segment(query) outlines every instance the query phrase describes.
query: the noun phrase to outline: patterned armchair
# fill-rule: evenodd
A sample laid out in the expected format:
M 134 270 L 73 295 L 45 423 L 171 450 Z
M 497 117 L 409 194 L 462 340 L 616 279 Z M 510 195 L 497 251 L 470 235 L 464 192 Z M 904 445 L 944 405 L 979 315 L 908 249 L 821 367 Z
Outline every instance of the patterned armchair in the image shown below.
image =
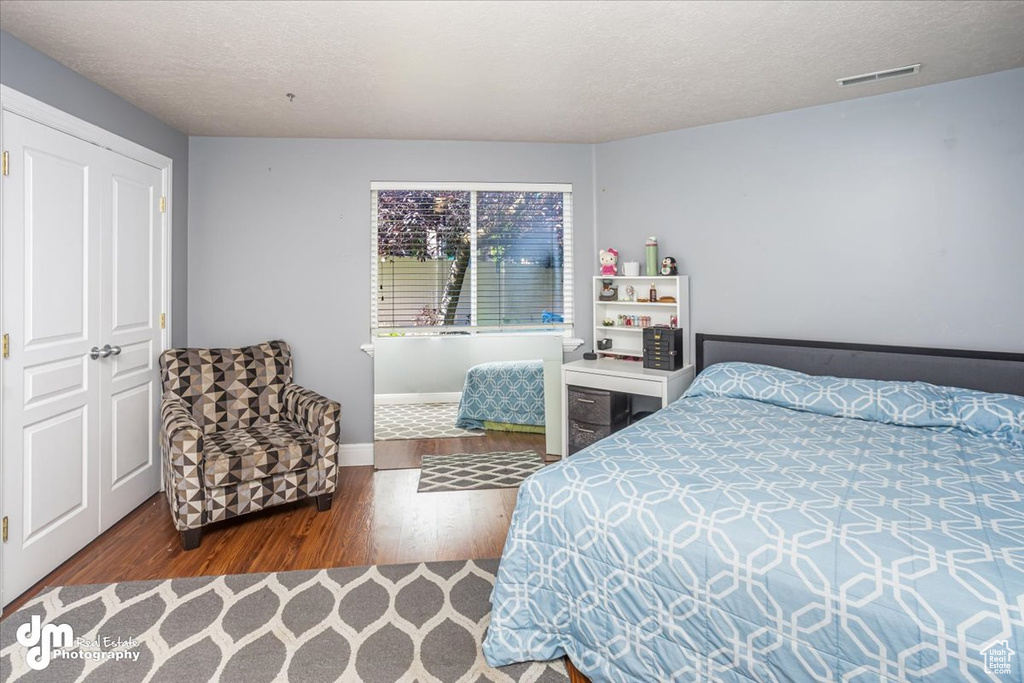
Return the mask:
M 165 487 L 171 513 L 185 550 L 195 549 L 200 543 L 202 526 L 283 503 L 316 496 L 319 511 L 329 510 L 337 479 L 337 458 L 340 436 L 340 405 L 292 383 L 292 357 L 286 341 L 272 341 L 253 346 L 233 349 L 169 349 L 159 357 L 163 390 L 161 413 Z

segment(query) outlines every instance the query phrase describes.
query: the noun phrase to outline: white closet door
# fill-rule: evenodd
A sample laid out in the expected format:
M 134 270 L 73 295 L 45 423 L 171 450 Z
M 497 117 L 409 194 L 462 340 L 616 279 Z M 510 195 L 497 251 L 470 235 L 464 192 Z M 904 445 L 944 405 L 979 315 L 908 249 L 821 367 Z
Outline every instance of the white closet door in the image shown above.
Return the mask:
M 9 538 L 3 549 L 3 603 L 12 600 L 96 536 L 99 520 L 100 393 L 102 361 L 90 359 L 90 348 L 101 344 L 100 287 L 100 192 L 92 177 L 101 171 L 103 149 L 5 111 L 3 125 L 5 146 L 10 155 L 11 174 L 4 178 L 2 269 L 3 284 L 2 329 L 9 334 L 10 357 L 2 361 L 3 404 L 3 514 L 9 517 Z
M 158 437 L 160 387 L 157 360 L 162 347 L 162 332 L 160 328 L 164 254 L 160 202 L 162 175 L 161 170 L 110 152 L 111 173 L 104 176 L 102 288 L 101 323 L 103 343 L 111 345 L 112 353 L 101 365 L 102 414 L 100 475 L 101 531 L 106 529 L 152 495 L 159 487 L 160 467 Z

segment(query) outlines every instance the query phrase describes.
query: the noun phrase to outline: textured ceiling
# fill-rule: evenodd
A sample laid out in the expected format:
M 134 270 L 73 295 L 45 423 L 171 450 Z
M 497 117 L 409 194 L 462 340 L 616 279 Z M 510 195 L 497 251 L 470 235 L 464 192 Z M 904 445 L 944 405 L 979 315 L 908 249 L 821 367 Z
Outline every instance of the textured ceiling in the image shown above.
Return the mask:
M 189 135 L 597 142 L 799 108 L 1024 66 L 1024 2 L 268 2 L 68 2 L 5 0 L 0 3 L 0 27 Z M 837 87 L 835 78 L 921 62 L 920 75 L 846 88 Z

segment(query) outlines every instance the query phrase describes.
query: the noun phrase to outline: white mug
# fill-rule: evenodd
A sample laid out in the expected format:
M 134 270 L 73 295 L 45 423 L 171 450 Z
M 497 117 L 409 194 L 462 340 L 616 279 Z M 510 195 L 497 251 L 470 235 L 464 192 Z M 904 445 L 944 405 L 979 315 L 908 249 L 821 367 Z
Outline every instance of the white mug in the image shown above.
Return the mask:
M 634 262 L 624 262 L 623 267 L 623 272 L 625 276 L 634 277 L 639 276 L 640 268 L 639 262 Z

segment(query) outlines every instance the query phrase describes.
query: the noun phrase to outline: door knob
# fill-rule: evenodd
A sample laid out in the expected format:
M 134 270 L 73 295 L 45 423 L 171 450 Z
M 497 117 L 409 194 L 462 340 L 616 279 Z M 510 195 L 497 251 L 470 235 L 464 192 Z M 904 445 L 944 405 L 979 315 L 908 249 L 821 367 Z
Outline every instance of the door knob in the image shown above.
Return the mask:
M 95 360 L 99 358 L 105 358 L 115 353 L 110 345 L 106 344 L 102 349 L 94 346 L 89 353 L 91 359 Z M 120 353 L 120 348 L 118 347 L 116 353 Z
M 110 355 L 114 355 L 115 356 L 120 354 L 122 350 L 121 347 L 116 345 L 112 346 L 108 345 L 109 346 L 105 347 L 110 349 Z

